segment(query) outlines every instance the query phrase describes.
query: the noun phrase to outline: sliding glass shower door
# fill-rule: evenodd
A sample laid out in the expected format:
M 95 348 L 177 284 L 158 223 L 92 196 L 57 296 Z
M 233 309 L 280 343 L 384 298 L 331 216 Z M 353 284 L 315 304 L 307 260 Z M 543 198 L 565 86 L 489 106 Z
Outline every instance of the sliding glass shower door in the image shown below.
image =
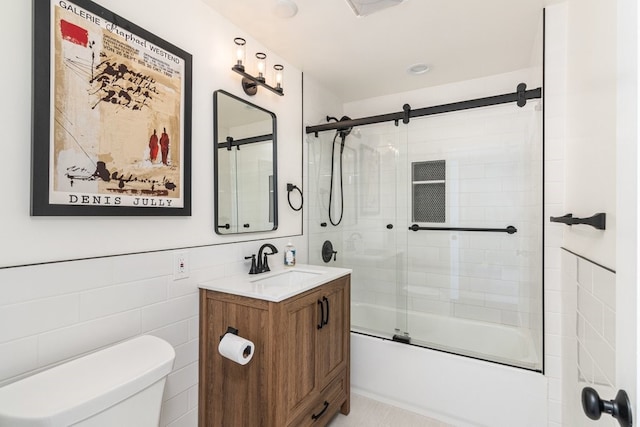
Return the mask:
M 358 206 L 354 213 L 354 220 L 345 224 L 343 232 L 344 237 L 343 264 L 353 269 L 352 306 L 352 329 L 358 331 L 391 338 L 395 335 L 403 336 L 407 330 L 407 293 L 403 285 L 406 281 L 406 235 L 399 232 L 397 220 L 400 208 L 406 200 L 404 189 L 398 189 L 397 182 L 401 181 L 406 173 L 399 165 L 406 156 L 407 128 L 403 126 L 397 127 L 389 123 L 384 123 L 357 128 L 348 141 L 357 153 L 357 163 L 354 167 L 355 175 L 353 183 L 356 189 L 352 201 Z
M 542 131 L 539 101 L 530 101 L 522 108 L 509 104 L 412 119 L 408 125 L 389 122 L 358 127 L 350 131 L 341 159 L 332 131 L 309 136 L 309 242 L 311 263 L 352 268 L 352 331 L 500 363 L 536 370 L 542 367 Z M 327 239 L 332 242 L 337 258 L 327 264 L 322 260 L 320 248 Z M 333 219 L 342 214 L 342 221 L 334 226 L 329 219 L 330 205 Z
M 451 352 L 536 370 L 541 370 L 542 324 L 542 158 L 541 113 L 538 100 L 520 108 L 510 105 L 488 107 L 412 120 L 409 129 L 406 170 L 411 174 L 401 186 L 407 186 L 410 200 L 405 205 L 407 266 L 408 331 L 412 343 Z

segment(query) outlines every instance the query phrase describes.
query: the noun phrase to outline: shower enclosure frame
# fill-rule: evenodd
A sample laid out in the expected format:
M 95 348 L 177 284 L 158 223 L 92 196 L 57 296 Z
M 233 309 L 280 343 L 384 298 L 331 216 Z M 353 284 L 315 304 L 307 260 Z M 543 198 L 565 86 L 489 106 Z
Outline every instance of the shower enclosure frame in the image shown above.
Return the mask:
M 515 102 L 520 107 L 525 107 L 527 100 L 542 99 L 542 105 L 544 109 L 543 88 L 541 87 L 527 91 L 525 83 L 519 83 L 516 92 L 423 108 L 412 110 L 408 104 L 403 105 L 403 111 L 399 112 L 347 120 L 342 120 L 338 123 L 329 123 L 305 127 L 306 134 L 313 134 L 318 138 L 318 133 L 331 130 L 339 130 L 345 127 L 353 127 L 393 121 L 397 128 L 401 119 L 404 125 L 409 123 L 411 118 L 426 116 L 511 103 Z M 504 228 L 478 228 L 456 227 L 421 227 L 417 223 L 407 228 L 411 231 L 430 230 L 500 232 L 511 234 L 516 233 L 517 229 L 511 225 Z M 487 359 L 473 355 L 461 354 L 465 357 L 536 372 L 544 373 L 544 339 L 540 339 L 540 356 L 539 368 L 532 368 L 514 365 L 507 362 Z M 544 337 L 544 302 L 542 296 L 544 292 L 544 274 L 542 274 L 540 283 L 542 291 L 540 333 Z M 544 115 L 542 115 L 541 128 L 541 155 L 544 160 Z M 412 344 L 407 337 L 397 334 L 391 340 L 407 344 Z M 436 351 L 461 355 L 454 351 L 427 346 L 426 347 Z M 544 206 L 544 178 L 542 184 L 542 206 Z M 542 253 L 544 253 L 544 232 L 541 236 Z M 540 268 L 544 272 L 544 257 L 542 256 Z M 353 331 L 362 335 L 376 336 L 365 332 Z M 544 177 L 544 163 L 543 161 L 541 171 Z M 425 347 L 425 345 L 415 344 L 419 347 Z M 544 227 L 544 222 L 539 226 Z
M 343 128 L 394 121 L 397 127 L 401 119 L 404 124 L 408 124 L 412 118 L 485 107 L 516 102 L 519 107 L 523 107 L 528 99 L 538 99 L 542 98 L 542 88 L 527 90 L 525 82 L 517 85 L 516 92 L 464 101 L 423 108 L 412 110 L 409 104 L 403 104 L 403 112 L 399 112 L 341 121 L 306 127 L 305 132 L 307 134 L 313 133 L 317 137 L 319 132 L 331 130 L 338 130 Z

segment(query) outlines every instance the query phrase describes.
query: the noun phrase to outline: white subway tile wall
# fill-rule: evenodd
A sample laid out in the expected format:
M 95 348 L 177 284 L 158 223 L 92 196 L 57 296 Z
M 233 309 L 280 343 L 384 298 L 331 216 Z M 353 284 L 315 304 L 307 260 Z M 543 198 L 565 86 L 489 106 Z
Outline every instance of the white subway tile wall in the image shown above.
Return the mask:
M 0 269 L 0 281 L 3 290 L 0 294 L 0 387 L 52 366 L 141 334 L 151 334 L 166 340 L 174 347 L 176 354 L 173 371 L 169 374 L 165 389 L 160 426 L 197 426 L 199 310 L 198 283 L 235 274 L 247 274 L 249 266 L 243 256 L 255 253 L 263 241 L 250 242 L 183 249 L 188 252 L 190 263 L 190 278 L 173 281 L 173 251 L 165 251 Z M 306 240 L 297 236 L 291 239 L 298 249 L 300 260 L 305 260 Z M 289 238 L 268 240 L 282 250 Z
M 563 321 L 563 372 L 553 375 L 565 379 L 561 386 L 565 388 L 563 398 L 563 424 L 568 426 L 582 417 L 579 398 L 582 389 L 587 386 L 593 387 L 603 396 L 616 395 L 615 314 L 615 287 L 616 277 L 615 273 L 576 255 L 568 251 L 562 251 L 563 290 L 563 303 L 566 308 L 567 313 Z M 604 417 L 598 423 L 613 427 L 618 423 L 612 418 Z
M 577 324 L 578 366 L 580 379 L 590 384 L 596 384 L 607 385 L 613 388 L 615 384 L 615 347 L 613 343 L 615 339 L 615 273 L 607 270 L 582 258 L 578 258 L 577 299 Z M 605 328 L 605 318 L 607 318 L 607 324 Z

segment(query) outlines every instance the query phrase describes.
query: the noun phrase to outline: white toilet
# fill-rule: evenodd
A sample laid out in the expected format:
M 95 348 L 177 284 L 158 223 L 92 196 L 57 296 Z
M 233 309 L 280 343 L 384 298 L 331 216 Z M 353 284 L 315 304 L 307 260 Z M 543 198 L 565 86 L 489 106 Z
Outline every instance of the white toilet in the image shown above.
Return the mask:
M 0 388 L 0 427 L 65 427 L 70 426 L 95 427 L 128 426 L 133 427 L 158 426 L 164 386 L 167 376 L 172 370 L 175 354 L 173 347 L 162 339 L 152 336 L 144 335 L 60 365 Z

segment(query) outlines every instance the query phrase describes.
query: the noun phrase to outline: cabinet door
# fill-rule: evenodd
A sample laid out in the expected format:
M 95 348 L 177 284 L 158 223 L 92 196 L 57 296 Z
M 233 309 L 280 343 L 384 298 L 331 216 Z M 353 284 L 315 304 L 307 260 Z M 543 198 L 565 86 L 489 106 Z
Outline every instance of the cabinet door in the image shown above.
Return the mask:
M 200 398 L 201 412 L 200 426 L 267 426 L 271 411 L 267 391 L 267 379 L 264 373 L 271 361 L 267 332 L 268 311 L 266 302 L 252 300 L 248 298 L 217 294 L 221 298 L 208 297 L 202 298 L 201 313 L 201 356 Z M 217 349 L 221 338 L 226 332 L 229 326 L 238 329 L 239 335 L 251 340 L 255 346 L 255 355 L 247 365 L 240 365 L 220 355 Z M 212 292 L 208 296 L 216 294 Z
M 316 333 L 320 318 L 318 292 L 313 292 L 282 303 L 278 305 L 279 319 L 276 323 L 276 333 L 279 350 L 283 353 L 278 357 L 279 363 L 278 369 L 280 373 L 276 381 L 277 386 L 275 392 L 280 396 L 278 400 L 284 408 L 275 408 L 277 412 L 284 409 L 283 418 L 276 418 L 289 420 L 294 416 L 317 395 L 316 360 Z
M 348 276 L 329 283 L 320 289 L 320 299 L 324 305 L 324 319 L 322 327 L 317 330 L 317 362 L 319 386 L 322 389 L 331 381 L 346 367 L 349 355 L 348 344 L 350 323 L 349 314 L 349 285 Z

